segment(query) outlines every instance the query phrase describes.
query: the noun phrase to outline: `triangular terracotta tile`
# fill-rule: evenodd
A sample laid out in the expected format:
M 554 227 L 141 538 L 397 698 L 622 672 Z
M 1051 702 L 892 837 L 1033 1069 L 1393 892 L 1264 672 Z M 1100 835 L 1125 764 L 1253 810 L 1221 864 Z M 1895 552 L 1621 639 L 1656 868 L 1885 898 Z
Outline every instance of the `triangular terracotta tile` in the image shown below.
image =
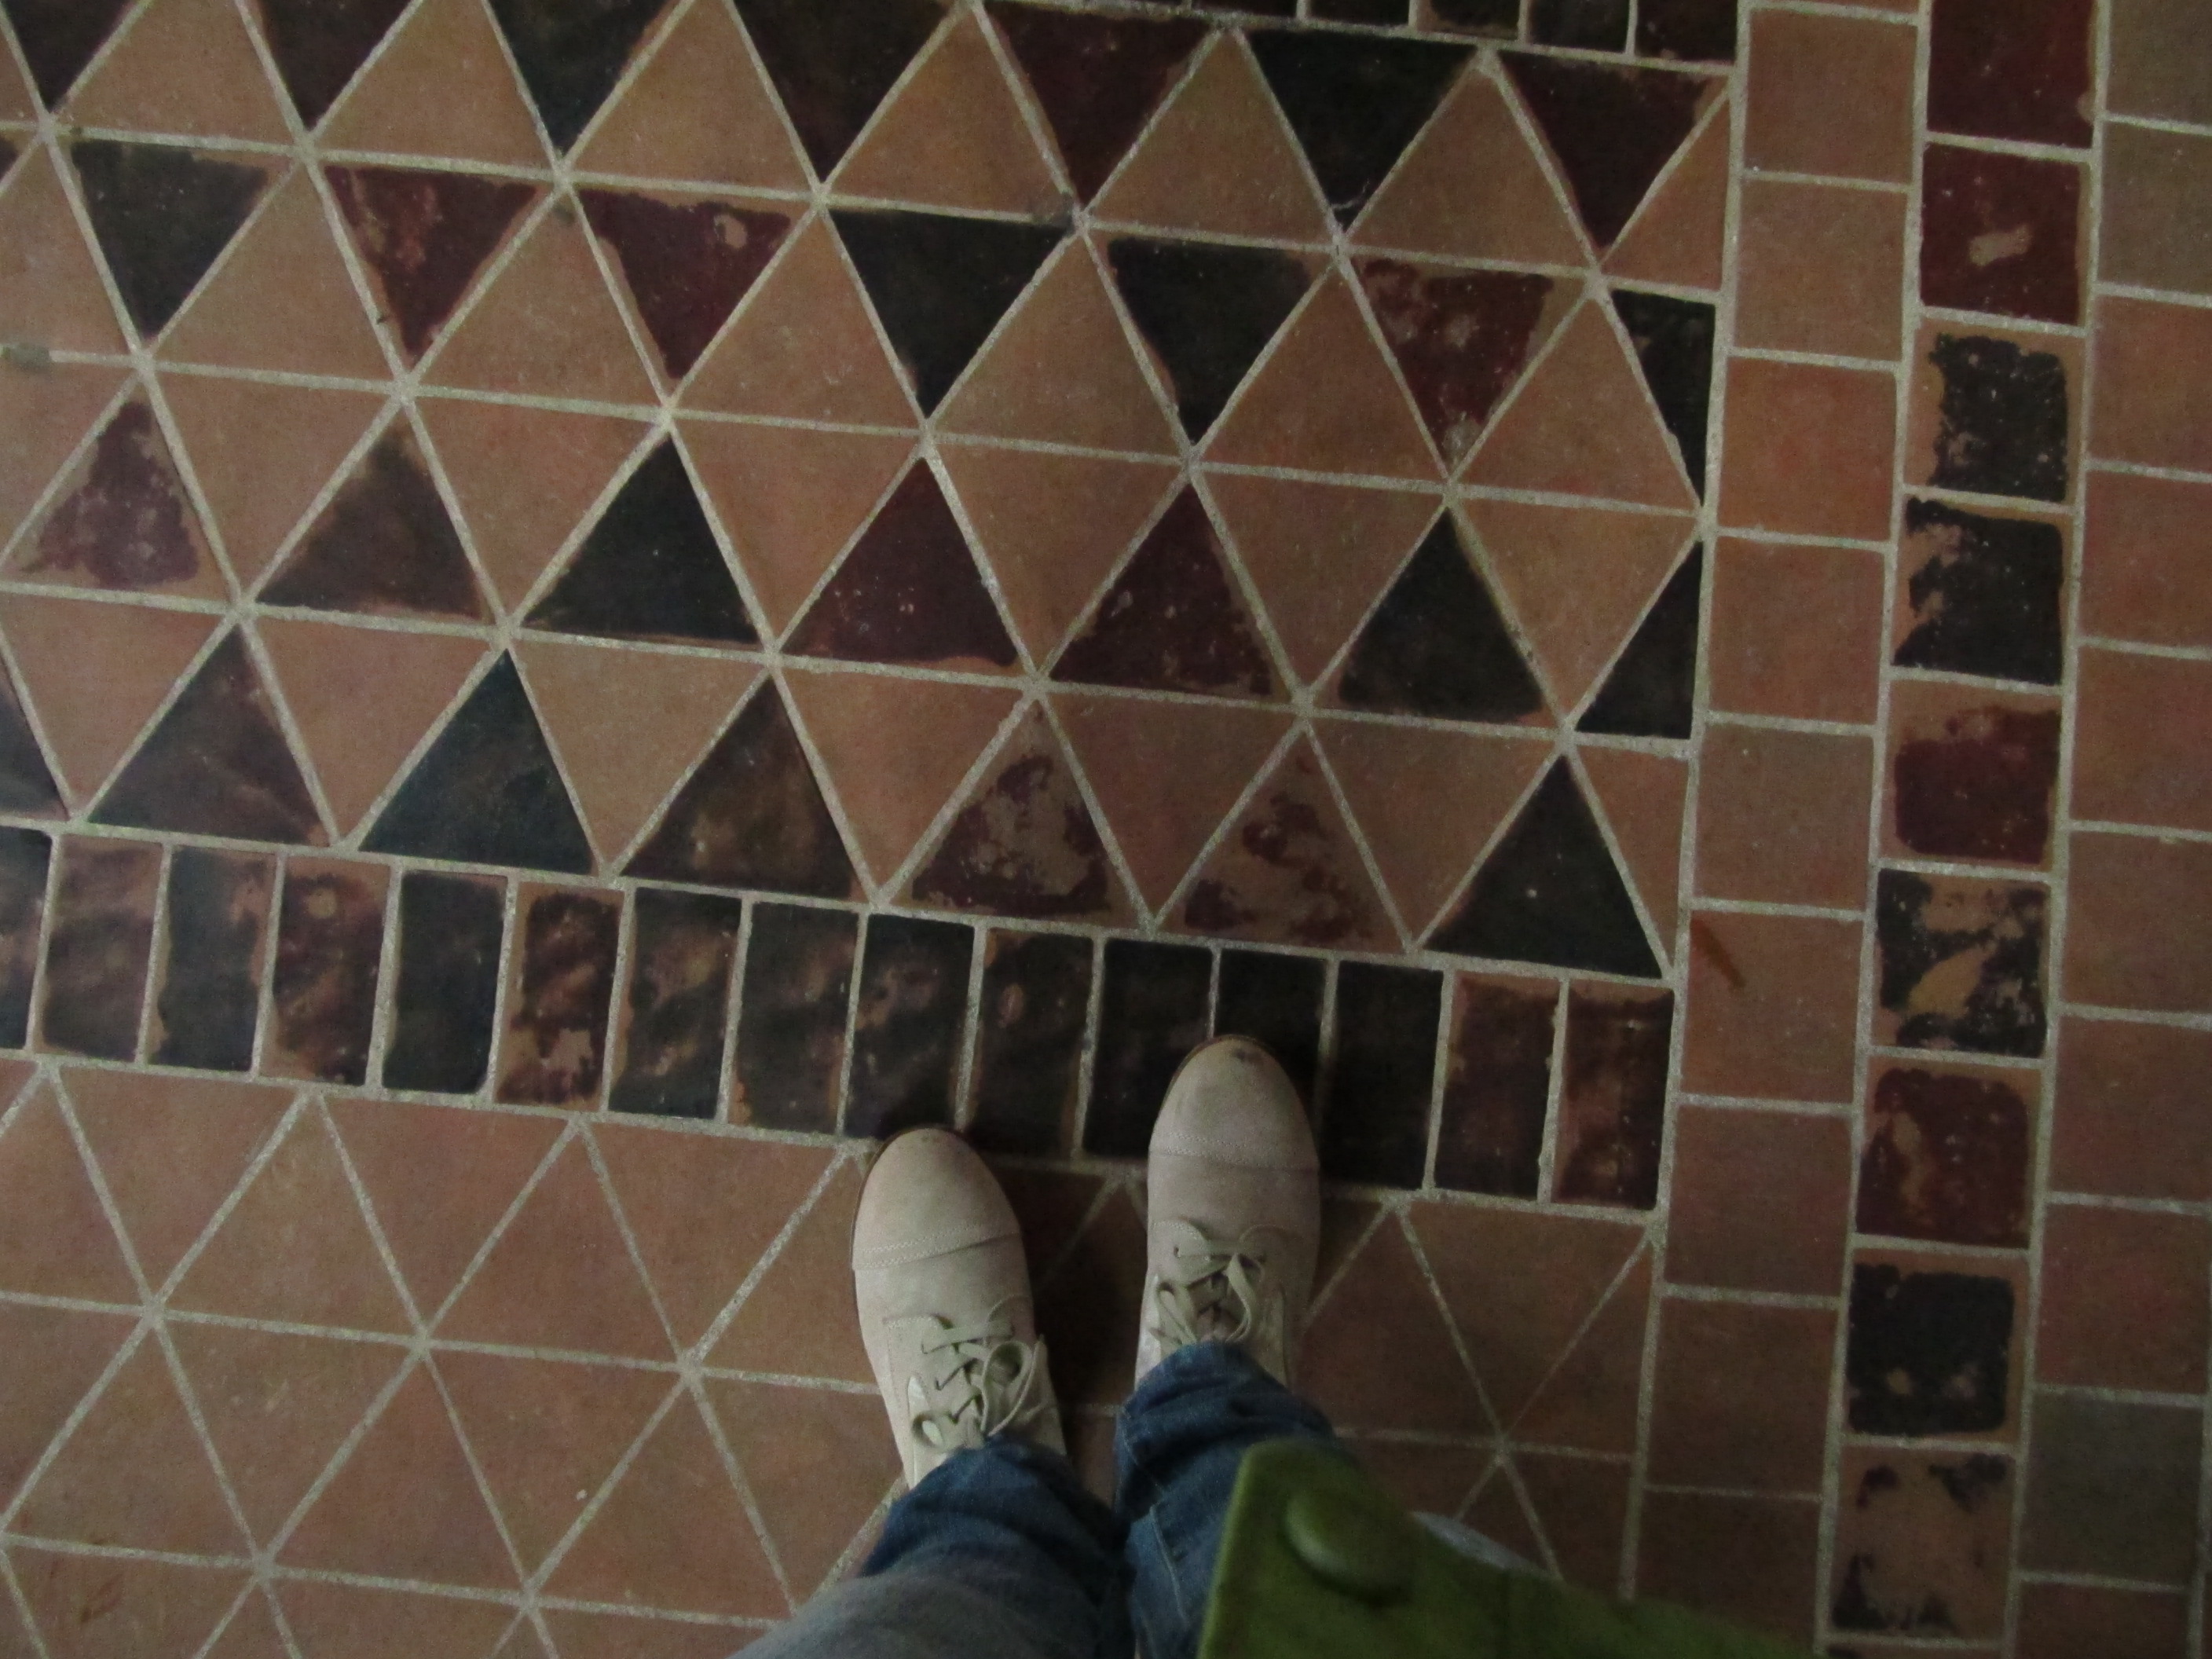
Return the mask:
M 1146 1272 L 1146 1225 L 1127 1187 L 1110 1192 L 1038 1288 L 1037 1316 L 1059 1396 L 1066 1404 L 1118 1407 L 1127 1399 L 1136 1357 L 1137 1333 Z
M 416 406 L 467 523 L 479 558 L 503 605 L 519 607 L 648 429 L 640 422 L 615 416 L 544 410 L 521 405 L 426 397 Z
M 807 179 L 777 105 L 727 5 L 695 5 L 647 48 L 651 57 L 598 125 L 575 160 L 577 167 L 593 173 L 804 191 Z
M 117 1241 L 100 1204 L 51 1088 L 41 1085 L 0 1127 L 0 1288 L 27 1293 L 133 1304 L 138 1296 Z
M 1501 1459 L 1492 1477 L 1485 1482 L 1467 1507 L 1466 1523 L 1491 1540 L 1515 1552 L 1530 1563 L 1543 1563 L 1546 1554 L 1531 1509 L 1507 1471 L 1508 1465 Z
M 826 219 L 802 229 L 758 284 L 713 350 L 695 372 L 684 395 L 690 407 L 792 419 L 912 428 L 914 406 L 876 331 L 873 318 Z
M 457 327 L 426 371 L 435 384 L 498 392 L 635 404 L 656 403 L 657 397 L 588 245 L 587 234 L 573 213 L 545 215 Z
M 771 630 L 781 634 L 809 597 L 822 576 L 864 525 L 912 454 L 915 441 L 908 435 L 842 432 L 757 423 L 693 420 L 684 422 L 683 438 L 703 488 L 735 547 Z
M 1650 195 L 1603 263 L 1608 274 L 1632 280 L 1711 289 L 1722 286 L 1731 137 L 1729 108 L 1724 101 L 1709 118 Z
M 1334 1422 L 1349 1428 L 1389 1429 L 1465 1435 L 1486 1434 L 1492 1428 L 1471 1377 L 1455 1348 L 1445 1317 L 1396 1218 L 1387 1218 L 1351 1262 L 1307 1328 L 1300 1352 L 1299 1386 Z
M 324 149 L 424 155 L 542 169 L 548 161 L 534 121 L 482 0 L 429 0 L 405 20 L 325 125 L 319 138 Z
M 329 181 L 380 301 L 379 311 L 410 365 L 417 364 L 471 289 L 525 209 L 538 198 L 538 186 L 517 180 L 381 167 L 330 167 Z
M 138 14 L 69 101 L 68 118 L 77 125 L 205 138 L 231 138 L 278 144 L 288 143 L 289 132 L 276 98 L 236 8 L 222 0 L 160 0 Z
M 1065 198 L 1039 149 L 977 17 L 969 14 L 943 33 L 838 169 L 834 186 L 840 195 L 1044 217 L 1060 209 Z
M 657 1617 L 643 1613 L 594 1613 L 563 1608 L 548 1608 L 543 1616 L 563 1659 L 635 1659 L 647 1654 L 654 1659 L 727 1659 L 734 1643 L 742 1644 L 757 1635 L 756 1627 Z
M 493 0 L 492 9 L 555 150 L 565 155 L 592 124 L 646 37 L 670 9 L 665 0 L 620 0 L 598 9 L 586 22 L 573 16 L 538 12 L 513 0 Z
M 666 384 L 678 382 L 689 373 L 779 249 L 796 216 L 796 204 L 775 199 L 737 203 L 682 195 L 590 188 L 578 191 L 587 221 L 623 274 L 621 284 L 638 321 L 648 334 Z
M 789 1607 L 695 1401 L 685 1393 L 653 1431 L 600 1510 L 544 1586 L 548 1596 L 751 1618 L 784 1618 Z M 672 1516 L 683 1516 L 681 1527 L 669 1526 Z
M 1288 712 L 1228 704 L 1197 705 L 1101 696 L 1059 695 L 1054 700 L 1074 754 L 1091 783 L 1107 823 L 1147 906 L 1158 910 L 1277 744 L 1291 723 Z
M 79 138 L 67 149 L 91 228 L 119 296 L 143 341 L 152 343 L 234 240 L 283 168 L 282 158 L 270 152 L 210 152 L 146 142 Z
M 1054 138 L 1065 167 L 1079 198 L 1088 202 L 1108 179 L 1207 33 L 1197 19 L 1118 14 L 1079 14 L 1042 7 L 994 3 L 986 9 L 1018 63 Z
M 1053 1270 L 1091 1213 L 1104 1182 L 1097 1176 L 1051 1169 L 995 1165 L 993 1170 L 1020 1224 L 1026 1263 L 1033 1280 L 1041 1283 Z
M 1577 265 L 1586 262 L 1588 251 L 1544 163 L 1516 119 L 1503 90 L 1479 71 L 1463 76 L 1433 120 L 1352 228 L 1355 245 L 1450 257 L 1498 260 L 1522 264 Z
M 9 574 L 58 586 L 158 592 L 200 599 L 227 599 L 228 587 L 153 409 L 143 398 L 133 398 L 120 407 L 59 483 L 59 495 L 41 522 L 18 544 L 9 562 Z
M 1594 745 L 1583 745 L 1578 752 L 1601 811 L 1620 844 L 1632 878 L 1662 942 L 1674 940 L 1678 917 L 1679 874 L 1687 766 L 1685 761 L 1632 750 L 1620 750 Z
M 1608 1595 L 1619 1592 L 1632 1473 L 1629 1464 L 1516 1449 L 1515 1464 L 1528 1497 L 1539 1516 L 1562 1575 L 1570 1582 Z
M 533 1572 L 568 1531 L 669 1394 L 672 1380 L 665 1372 L 447 1350 L 434 1360 L 455 1413 L 526 1572 Z
M 543 639 L 521 639 L 515 647 L 527 681 L 596 846 L 606 860 L 618 857 L 726 725 L 759 675 L 757 665 L 743 659 Z
M 1328 278 L 1225 416 L 1206 453 L 1208 460 L 1340 474 L 1368 475 L 1426 480 L 1439 477 L 1440 468 L 1403 389 L 1374 338 L 1351 288 L 1340 276 Z
M 281 1553 L 286 1565 L 352 1574 L 505 1589 L 516 1584 L 514 1567 L 476 1482 L 443 1400 L 426 1368 L 418 1367 L 403 1382 L 293 1532 Z
M 1577 708 L 1633 629 L 1653 593 L 1663 584 L 1694 526 L 1688 519 L 1674 515 L 1473 498 L 1467 503 L 1468 517 L 1508 605 L 1529 643 L 1559 708 Z
M 257 629 L 271 660 L 279 690 L 294 715 L 307 756 L 322 785 L 341 836 L 349 835 L 483 659 L 488 646 L 478 639 L 263 617 Z
M 877 881 L 885 881 L 899 868 L 1018 700 L 1015 690 L 860 673 L 817 673 L 794 668 L 786 678 L 786 688 L 841 800 L 867 865 Z
M 848 1163 L 831 1178 L 749 1293 L 708 1360 L 712 1366 L 738 1370 L 860 1382 L 873 1380 L 849 1297 L 851 1233 L 861 1184 L 860 1168 Z
M 1326 207 L 1258 68 L 1238 36 L 1224 33 L 1178 88 L 1092 210 L 1099 219 L 1163 228 L 1291 242 L 1326 242 L 1332 229 Z
M 286 1580 L 278 1591 L 289 1626 L 304 1653 L 338 1659 L 363 1651 L 363 1644 L 388 1645 L 392 1651 L 441 1655 L 442 1659 L 484 1659 L 514 1621 L 515 1611 L 507 1603 L 307 1580 Z
M 1588 301 L 1578 309 L 1474 451 L 1464 477 L 1468 484 L 1592 496 L 1691 511 L 1696 501 L 1643 384 L 1641 372 L 1615 334 L 1601 305 Z
M 909 884 L 910 896 L 916 903 L 1008 916 L 1093 920 L 1126 926 L 1134 915 L 1080 790 L 1078 775 L 1040 706 L 1031 710 L 1006 741 Z
M 17 1545 L 13 1551 L 13 1569 L 51 1655 L 66 1656 L 66 1659 L 131 1659 L 148 1653 L 198 1653 L 250 1579 L 244 1569 L 216 1568 L 130 1557 L 49 1553 Z M 89 1627 L 83 1618 L 84 1609 L 95 1605 L 106 1610 Z
M 1203 933 L 1279 943 L 1360 950 L 1395 950 L 1398 943 L 1349 829 L 1324 778 L 1310 738 L 1296 744 L 1256 793 L 1186 891 L 1178 915 L 1179 927 Z
M 407 0 L 359 0 L 338 9 L 315 0 L 257 0 L 255 10 L 281 76 L 305 126 L 313 129 L 406 9 Z
M 237 1606 L 212 1646 L 204 1650 L 204 1659 L 289 1659 L 289 1653 L 264 1589 L 251 1592 Z
M 1551 745 L 1540 734 L 1523 738 L 1364 721 L 1325 720 L 1316 724 L 1319 739 L 1409 932 L 1423 934 L 1551 755 Z
M 383 1266 L 321 1114 L 310 1110 L 295 1120 L 292 1131 L 254 1177 L 183 1278 L 172 1299 L 180 1308 L 289 1322 L 402 1334 L 410 1328 L 398 1296 Z
M 1723 89 L 1718 79 L 1677 71 L 1515 52 L 1501 58 L 1506 72 L 1549 147 L 1590 239 L 1601 252 L 1614 242 L 1657 176 L 1693 128 L 1699 114 Z
M 223 1323 L 179 1321 L 169 1329 L 218 1458 L 254 1536 L 264 1542 L 274 1538 L 407 1357 L 402 1345 L 281 1332 Z
M 1474 54 L 1470 44 L 1290 30 L 1268 31 L 1249 36 L 1263 72 L 1339 222 L 1348 226 L 1390 173 Z
M 0 1396 L 9 1401 L 8 1413 L 0 1420 L 0 1505 L 6 1505 L 78 1402 L 136 1327 L 136 1313 L 99 1313 L 25 1303 L 0 1303 Z
M 1354 1436 L 1346 1443 L 1362 1468 L 1404 1507 L 1417 1513 L 1455 1516 L 1494 1458 L 1486 1446 L 1439 1443 L 1433 1440 L 1407 1441 Z
M 1141 368 L 1087 243 L 1073 242 L 1015 310 L 936 419 L 941 430 L 1170 456 L 1176 449 L 1174 428 Z
M 1351 633 L 1436 517 L 1440 500 L 1433 491 L 1389 489 L 1219 471 L 1207 473 L 1207 486 L 1246 574 L 1256 587 L 1297 675 L 1310 684 L 1322 677 Z
M 1643 1255 L 1510 1429 L 1516 1441 L 1630 1454 L 1636 1449 L 1639 1394 L 1651 1291 L 1651 1263 L 1649 1253 Z
M 708 1383 L 708 1396 L 761 1514 L 763 1527 L 796 1599 L 814 1591 L 899 1480 L 901 1467 L 878 1401 L 865 1395 L 716 1380 Z
M 36 371 L 10 361 L 0 362 L 0 538 L 12 537 L 29 511 L 123 386 L 127 371 L 118 367 L 58 363 Z
M 72 214 L 53 159 L 42 149 L 14 168 L 0 197 L 0 336 L 59 350 L 119 353 L 126 348 L 93 254 Z M 19 479 L 16 486 L 35 489 L 44 476 L 34 480 Z M 30 378 L 17 369 L 9 378 Z
M 142 1270 L 153 1285 L 163 1283 L 239 1182 L 247 1164 L 273 1132 L 292 1097 L 286 1090 L 239 1082 L 70 1067 L 64 1079 L 80 1126 L 104 1176 Z
M 1018 633 L 1034 659 L 1048 659 L 1179 475 L 1172 464 L 981 445 L 945 444 L 939 451 Z
M 10 1522 L 10 1530 L 34 1536 L 181 1553 L 233 1554 L 245 1541 L 222 1497 L 215 1469 L 186 1411 L 159 1340 L 149 1338 L 127 1358 L 25 1496 Z

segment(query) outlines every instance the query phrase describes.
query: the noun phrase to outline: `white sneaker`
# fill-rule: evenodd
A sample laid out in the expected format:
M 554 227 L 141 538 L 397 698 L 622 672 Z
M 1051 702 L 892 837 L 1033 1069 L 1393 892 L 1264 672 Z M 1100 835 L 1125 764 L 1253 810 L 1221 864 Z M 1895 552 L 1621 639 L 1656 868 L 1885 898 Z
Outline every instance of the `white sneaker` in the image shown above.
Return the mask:
M 1248 1039 L 1226 1036 L 1203 1045 L 1188 1056 L 1171 1083 L 1152 1136 L 1148 1172 L 1148 1260 L 1137 1360 L 1139 1380 L 1176 1348 L 1206 1339 L 1237 1344 L 1285 1385 L 1312 1292 L 1319 1232 L 1318 1162 L 1311 1132 L 1293 1084 L 1263 1045 Z
M 1043 1345 L 1036 1334 L 1028 1273 L 1016 1217 L 994 1178 L 976 1153 L 949 1130 L 932 1127 L 899 1134 L 884 1147 L 869 1172 L 859 1205 L 852 1241 L 855 1299 L 861 1331 L 910 1487 L 959 1449 L 978 1447 L 1000 1432 L 1013 1432 L 1058 1450 L 1065 1446 Z

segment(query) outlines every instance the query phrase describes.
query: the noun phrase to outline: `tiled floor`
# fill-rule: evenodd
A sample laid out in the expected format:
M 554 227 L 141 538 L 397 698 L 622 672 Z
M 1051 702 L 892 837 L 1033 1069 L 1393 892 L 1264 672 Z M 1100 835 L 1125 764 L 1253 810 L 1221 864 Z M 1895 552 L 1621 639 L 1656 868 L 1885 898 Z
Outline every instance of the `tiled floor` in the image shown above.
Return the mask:
M 1149 1115 L 1178 1055 L 1211 1029 L 1265 1036 L 1311 1085 L 1334 1195 L 1306 1382 L 1389 1481 L 1593 1585 L 1682 1598 L 1862 1659 L 2177 1659 L 2203 1645 L 2212 1111 L 2212 53 L 2192 0 L 1419 0 L 1068 7 L 1003 0 L 0 0 L 0 1656 L 721 1656 L 854 1559 L 896 1477 L 845 1300 L 845 1234 L 868 1136 L 949 1119 L 1000 1157 L 1026 1225 L 1079 1455 L 1098 1471 L 1131 1358 Z

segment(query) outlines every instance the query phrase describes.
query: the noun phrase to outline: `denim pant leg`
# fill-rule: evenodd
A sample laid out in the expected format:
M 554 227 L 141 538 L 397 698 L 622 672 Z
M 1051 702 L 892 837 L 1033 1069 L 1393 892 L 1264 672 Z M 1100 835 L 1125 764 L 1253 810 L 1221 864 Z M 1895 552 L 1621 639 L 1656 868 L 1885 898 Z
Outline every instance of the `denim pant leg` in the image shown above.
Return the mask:
M 819 1595 L 792 1621 L 745 1650 L 750 1659 L 1128 1659 L 1121 1523 L 1083 1484 L 1064 1456 L 1015 1437 L 1002 1436 L 979 1449 L 957 1453 L 893 1504 L 881 1539 L 858 1577 Z
M 1269 1375 L 1240 1348 L 1208 1341 L 1170 1353 L 1139 1386 L 1120 1415 L 1116 1447 L 1121 1512 L 1129 1526 L 1127 1553 L 1131 1571 L 1130 1614 L 1148 1659 L 1190 1659 L 1202 1634 L 1215 1562 L 1225 1530 L 1228 1509 L 1242 1458 L 1252 1446 L 1274 1438 L 1299 1437 L 1335 1443 L 1327 1419 Z

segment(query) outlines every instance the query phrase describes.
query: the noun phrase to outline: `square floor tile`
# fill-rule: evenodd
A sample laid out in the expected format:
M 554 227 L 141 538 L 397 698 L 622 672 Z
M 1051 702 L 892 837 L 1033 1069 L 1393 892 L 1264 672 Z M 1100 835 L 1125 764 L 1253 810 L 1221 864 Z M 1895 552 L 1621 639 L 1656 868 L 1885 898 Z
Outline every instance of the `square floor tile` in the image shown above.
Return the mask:
M 2212 830 L 2212 663 L 2094 649 L 2081 653 L 2073 812 L 2077 818 L 2201 831 Z
M 1876 711 L 1880 662 L 1883 654 L 1884 565 L 1881 554 L 1869 550 L 1774 544 L 1723 537 L 1715 558 L 1709 672 L 1713 706 L 1727 711 L 1854 723 L 1871 721 Z
M 2195 1407 L 2121 1402 L 2045 1389 L 2038 1392 L 2021 1545 L 2021 1565 L 2029 1570 L 2106 1577 L 2148 1583 L 2179 1585 L 2187 1582 L 2194 1553 L 2203 1417 Z
M 1709 728 L 1702 755 L 1697 857 L 1698 890 L 1701 896 L 1855 908 L 1864 902 L 1868 866 L 1864 831 L 1871 796 L 1875 750 L 1866 738 L 1717 725 Z
M 1897 388 L 1891 374 L 1816 365 L 1738 357 L 1729 363 L 1727 394 L 1729 427 L 1737 434 L 1759 433 L 1761 441 L 1747 453 L 1740 442 L 1733 452 L 1736 464 L 1723 469 L 1721 520 L 1732 528 L 1867 540 L 1881 540 L 1890 533 Z
M 2077 831 L 2071 839 L 2066 981 L 2069 1000 L 2087 1005 L 2167 1012 L 2212 1012 L 2212 844 Z
M 1696 1092 L 1808 1101 L 1845 1101 L 1850 1094 L 1857 1013 L 1862 931 L 1859 923 L 1814 918 L 1702 911 L 1691 921 L 1688 1023 L 1683 1073 L 1684 1085 Z
M 2069 1014 L 2060 1023 L 2050 1178 L 2053 1190 L 2203 1202 L 2212 1196 L 2212 1116 L 2201 1110 L 2201 1082 L 2212 1067 L 2212 1031 L 2143 1023 L 2095 1019 Z
M 1685 1105 L 1677 1111 L 1665 1274 L 1673 1284 L 1826 1296 L 1838 1288 L 1849 1215 L 1852 1154 L 1851 1125 L 1844 1117 Z
M 2171 132 L 2114 124 L 2107 126 L 2099 272 L 2105 282 L 2212 295 L 2212 134 Z
M 2047 1208 L 2041 1248 L 2043 1269 L 2037 1364 L 2039 1382 L 2193 1395 L 2206 1387 L 2206 1344 L 2212 1332 L 2212 1226 L 2196 1216 L 2063 1204 Z
M 1906 183 L 1911 173 L 1912 85 L 1917 33 L 1911 26 L 1847 16 L 1760 10 L 1753 15 L 1746 154 L 1752 168 Z

